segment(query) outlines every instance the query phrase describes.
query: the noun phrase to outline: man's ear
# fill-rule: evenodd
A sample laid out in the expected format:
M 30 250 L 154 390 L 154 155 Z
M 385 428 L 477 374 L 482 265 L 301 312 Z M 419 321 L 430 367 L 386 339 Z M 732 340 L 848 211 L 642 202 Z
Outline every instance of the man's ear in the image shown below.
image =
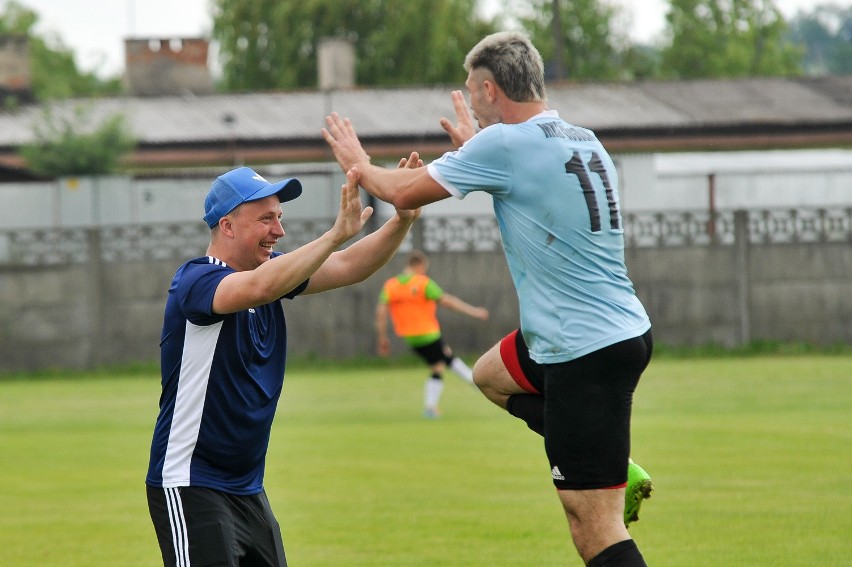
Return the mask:
M 230 217 L 226 215 L 220 219 L 218 225 L 220 232 L 224 235 L 231 237 L 233 236 L 233 231 L 232 222 Z
M 494 102 L 498 96 L 499 88 L 493 81 L 486 79 L 483 83 L 484 88 L 489 102 Z

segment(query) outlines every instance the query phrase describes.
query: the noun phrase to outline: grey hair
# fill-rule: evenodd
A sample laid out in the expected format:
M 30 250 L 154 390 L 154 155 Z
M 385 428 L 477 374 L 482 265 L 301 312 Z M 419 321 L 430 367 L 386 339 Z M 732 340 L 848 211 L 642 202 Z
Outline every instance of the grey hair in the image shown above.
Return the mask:
M 471 49 L 464 60 L 464 69 L 469 72 L 474 69 L 484 68 L 491 72 L 497 85 L 502 89 L 510 100 L 517 102 L 544 102 L 546 98 L 543 61 L 541 55 L 526 36 L 519 32 L 508 31 L 495 33 L 487 36 Z

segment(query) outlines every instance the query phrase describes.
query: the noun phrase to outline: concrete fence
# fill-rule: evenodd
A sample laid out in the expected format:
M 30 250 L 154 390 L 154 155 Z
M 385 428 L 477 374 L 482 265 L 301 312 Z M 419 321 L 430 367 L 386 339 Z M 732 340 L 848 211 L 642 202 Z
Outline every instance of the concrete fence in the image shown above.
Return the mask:
M 625 219 L 626 259 L 636 290 L 651 315 L 656 341 L 671 345 L 703 345 L 712 343 L 730 347 L 754 340 L 792 341 L 823 345 L 852 342 L 852 210 L 803 209 L 799 210 L 728 211 L 710 214 L 666 212 L 628 215 Z M 175 269 L 188 257 L 204 254 L 209 233 L 203 223 L 0 231 L 0 372 L 58 368 L 78 369 L 156 361 L 164 300 Z M 476 321 L 447 310 L 440 313 L 447 341 L 458 352 L 472 356 L 483 351 L 518 324 L 517 303 L 493 217 L 432 217 L 420 220 L 403 249 L 422 248 L 431 258 L 430 274 L 446 291 L 491 310 L 489 322 Z M 402 269 L 405 254 L 400 254 L 364 284 L 284 302 L 288 322 L 290 357 L 314 356 L 344 359 L 374 354 L 373 312 L 382 282 Z M 332 219 L 312 219 L 289 224 L 284 248 L 291 249 L 318 236 L 331 225 Z M 407 352 L 397 340 L 394 353 Z

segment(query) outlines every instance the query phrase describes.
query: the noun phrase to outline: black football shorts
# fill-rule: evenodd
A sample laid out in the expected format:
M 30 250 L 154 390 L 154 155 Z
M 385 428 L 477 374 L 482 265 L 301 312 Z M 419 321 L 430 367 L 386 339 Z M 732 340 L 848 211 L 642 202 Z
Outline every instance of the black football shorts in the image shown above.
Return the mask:
M 544 440 L 553 482 L 558 489 L 577 490 L 623 487 L 627 479 L 627 465 L 630 454 L 630 424 L 633 395 L 640 377 L 650 360 L 653 346 L 651 330 L 644 335 L 616 343 L 571 361 L 554 364 L 539 364 L 530 359 L 527 347 L 519 330 L 507 335 L 500 343 L 501 358 L 517 384 L 528 393 L 544 395 Z
M 165 567 L 219 566 L 224 567 L 287 567 L 279 525 L 274 516 L 265 493 L 241 496 L 201 487 L 159 488 L 147 486 L 147 495 L 150 514 L 154 525 Z
M 425 361 L 427 365 L 432 365 L 442 361 L 446 364 L 450 364 L 453 358 L 451 349 L 443 342 L 442 337 L 431 343 L 417 347 L 413 347 L 413 350 Z

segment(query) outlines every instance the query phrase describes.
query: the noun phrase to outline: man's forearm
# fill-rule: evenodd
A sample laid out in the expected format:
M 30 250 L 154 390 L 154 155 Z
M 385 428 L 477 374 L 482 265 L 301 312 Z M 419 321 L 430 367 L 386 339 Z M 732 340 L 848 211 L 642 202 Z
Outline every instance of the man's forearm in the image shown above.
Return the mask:
M 402 169 L 392 170 L 377 166 L 367 162 L 363 162 L 355 165 L 360 174 L 359 184 L 372 196 L 394 205 L 394 198 L 405 176 L 410 174 L 413 170 Z M 395 184 L 393 173 L 397 173 L 396 177 L 400 178 Z M 402 172 L 401 176 L 398 172 Z
M 346 258 L 349 273 L 352 277 L 352 283 L 362 281 L 383 267 L 393 257 L 404 240 L 415 220 L 415 217 L 403 219 L 396 214 L 377 230 L 354 243 L 338 253 Z
M 422 167 L 414 169 L 409 168 L 387 169 L 364 162 L 356 166 L 360 174 L 359 183 L 371 195 L 381 200 L 391 204 L 398 209 L 415 209 L 423 206 L 449 197 L 449 193 L 435 181 L 430 176 L 426 167 Z

